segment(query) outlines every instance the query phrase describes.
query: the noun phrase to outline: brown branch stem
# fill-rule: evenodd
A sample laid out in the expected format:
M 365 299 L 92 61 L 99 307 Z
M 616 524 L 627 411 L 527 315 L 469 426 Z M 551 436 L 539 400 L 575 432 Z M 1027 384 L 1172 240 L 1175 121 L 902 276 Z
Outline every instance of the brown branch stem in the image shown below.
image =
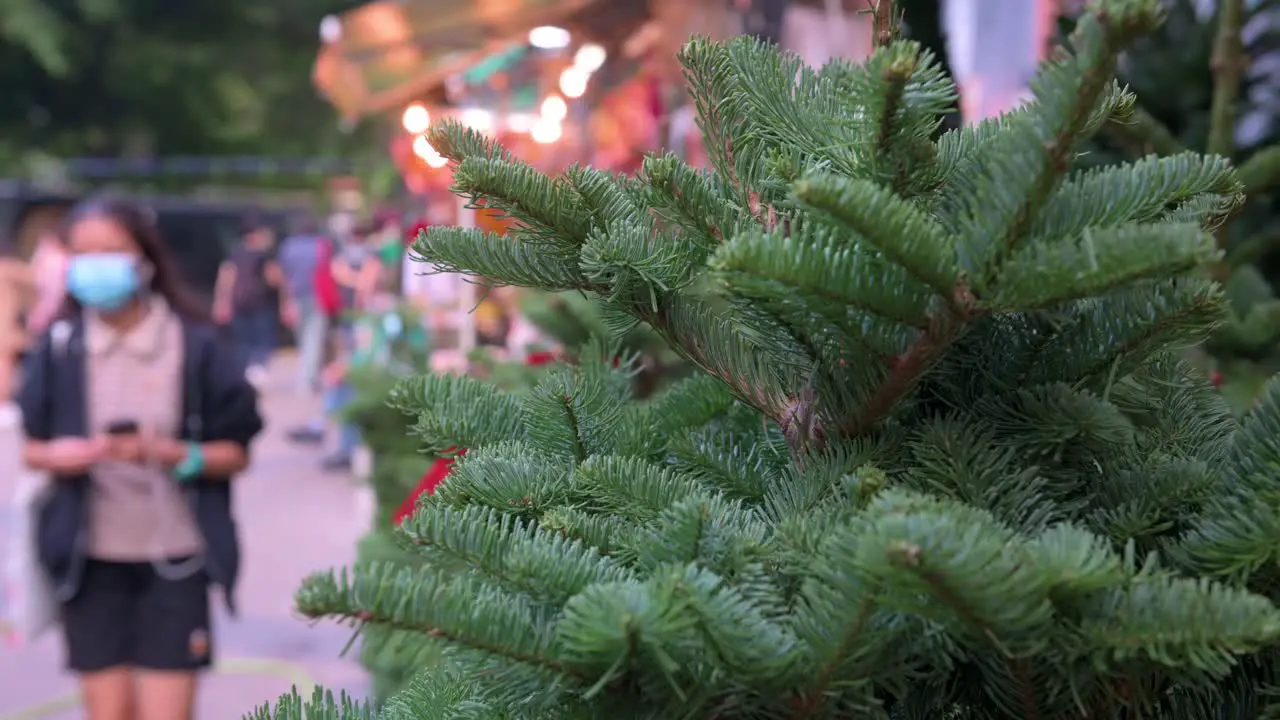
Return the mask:
M 1028 672 L 1027 662 L 1024 657 L 1008 660 L 1010 670 L 1017 684 L 1020 699 L 1022 706 L 1023 717 L 1027 720 L 1039 720 L 1041 716 L 1039 712 L 1033 684 Z
M 1070 168 L 1078 141 L 1088 122 L 1092 111 L 1113 80 L 1123 38 L 1114 31 L 1108 31 L 1091 64 L 1084 70 L 1074 94 L 1074 104 L 1052 137 L 1045 138 L 1044 147 L 1046 161 L 1038 173 L 1029 181 L 1029 187 L 1019 208 L 1003 234 L 999 244 L 980 280 L 984 283 L 992 280 L 1003 263 L 1026 239 L 1028 228 L 1055 188 Z
M 893 0 L 867 0 L 873 16 L 873 47 L 881 47 L 889 45 L 895 39 L 898 29 L 897 18 L 895 14 L 895 5 Z
M 1241 35 L 1244 13 L 1244 0 L 1219 0 L 1218 23 L 1211 63 L 1211 68 L 1214 79 L 1207 152 L 1229 158 L 1233 156 L 1235 149 L 1236 104 L 1241 90 L 1241 82 L 1246 63 Z
M 754 407 L 776 422 L 782 422 L 787 405 L 781 399 L 769 396 L 762 388 L 754 387 L 747 379 L 734 376 L 709 359 L 698 338 L 682 337 L 675 332 L 669 316 L 669 307 L 664 303 L 660 303 L 656 309 L 636 314 L 639 319 L 645 322 L 681 356 L 708 374 L 724 382 L 734 396 L 745 403 Z
M 891 413 L 898 401 L 915 386 L 916 382 L 958 335 L 963 326 L 974 316 L 976 302 L 968 287 L 962 284 L 955 291 L 942 315 L 934 317 L 904 354 L 896 358 L 889 374 L 861 409 L 857 417 L 839 425 L 841 434 L 848 437 L 858 436 L 868 431 Z
M 826 701 L 826 691 L 830 684 L 836 668 L 848 655 L 851 650 L 856 647 L 864 629 L 874 610 L 876 595 L 870 594 L 863 600 L 853 624 L 845 635 L 833 656 L 825 663 L 820 677 L 813 687 L 798 700 L 798 712 L 793 716 L 793 720 L 807 720 L 819 714 Z
M 552 669 L 556 672 L 581 679 L 587 679 L 583 674 L 550 659 L 522 653 L 513 652 L 508 648 L 480 642 L 464 634 L 451 632 L 430 624 L 410 622 L 388 618 L 378 617 L 367 611 L 359 611 L 355 613 L 335 613 L 326 615 L 332 618 L 342 618 L 363 623 L 375 623 L 379 626 L 414 632 L 509 659 L 523 664 Z M 320 616 L 311 616 L 318 620 Z
M 996 634 L 990 623 L 960 597 L 943 574 L 925 566 L 922 548 L 907 541 L 889 549 L 890 561 L 894 564 L 912 571 L 927 584 L 942 602 L 953 609 L 960 618 L 979 632 L 983 636 L 995 642 Z M 1027 675 L 1024 661 L 1014 658 L 1006 658 L 1007 669 L 1018 684 L 1023 716 L 1027 720 L 1038 720 L 1042 717 L 1035 700 L 1034 689 Z

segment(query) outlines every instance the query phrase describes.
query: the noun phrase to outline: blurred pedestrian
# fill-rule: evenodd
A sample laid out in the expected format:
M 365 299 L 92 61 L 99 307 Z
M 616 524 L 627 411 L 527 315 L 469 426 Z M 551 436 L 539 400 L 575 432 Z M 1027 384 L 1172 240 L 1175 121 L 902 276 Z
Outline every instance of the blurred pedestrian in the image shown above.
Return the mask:
M 333 245 L 328 275 L 318 278 L 319 286 L 324 287 L 330 283 L 337 292 L 338 307 L 329 340 L 331 358 L 322 372 L 323 411 L 303 426 L 289 430 L 288 437 L 295 442 L 320 445 L 324 442 L 327 419 L 350 401 L 350 388 L 343 380 L 359 341 L 356 330 L 363 316 L 382 299 L 378 290 L 383 268 L 376 244 L 383 230 L 376 222 L 348 234 Z M 349 428 L 340 428 L 339 447 L 325 462 L 325 467 L 332 470 L 342 470 L 350 467 L 350 454 L 343 449 L 359 444 L 357 435 L 354 442 Z M 319 293 L 324 306 L 326 293 Z
M 331 274 L 338 287 L 341 300 L 341 325 L 348 328 L 357 315 L 366 309 L 377 291 L 382 269 L 375 238 L 378 234 L 375 227 L 364 227 L 351 234 L 338 245 L 331 264 Z
M 390 209 L 383 209 L 374 216 L 371 241 L 379 261 L 379 276 L 376 281 L 376 292 L 394 295 L 398 295 L 400 291 L 401 269 L 407 248 L 401 215 Z
M 260 389 L 267 378 L 267 367 L 277 345 L 279 319 L 275 304 L 276 291 L 284 284 L 280 269 L 272 254 L 274 233 L 262 217 L 252 216 L 242 225 L 242 242 L 235 247 L 220 268 L 215 286 L 214 319 L 221 324 L 230 324 L 240 349 L 247 378 Z
M 322 377 L 325 389 L 323 397 L 323 412 L 336 423 L 338 429 L 336 447 L 322 460 L 322 469 L 331 472 L 345 472 L 351 470 L 355 453 L 362 441 L 359 430 L 345 414 L 356 397 L 356 389 L 352 382 L 352 373 L 371 366 L 389 367 L 392 359 L 392 340 L 404 329 L 398 325 L 400 317 L 391 299 L 381 296 L 372 301 L 359 316 L 352 321 L 346 332 L 339 334 L 335 357 L 324 369 Z
M 89 199 L 72 210 L 66 232 L 70 256 L 66 304 L 29 356 L 20 397 L 24 434 L 23 457 L 28 468 L 49 474 L 51 484 L 38 528 L 39 558 L 57 590 L 68 667 L 79 675 L 82 700 L 89 720 L 142 718 L 191 719 L 199 671 L 212 664 L 209 588 L 215 583 L 232 610 L 239 557 L 229 481 L 248 465 L 248 446 L 262 428 L 255 391 L 246 380 L 241 365 L 181 285 L 149 212 L 120 199 Z
M 318 263 L 312 280 L 317 309 L 323 315 L 326 329 L 318 353 L 320 367 L 324 367 L 336 357 L 340 346 L 340 334 L 337 330 L 342 313 L 342 302 L 341 291 L 332 274 L 336 243 L 330 239 L 324 239 L 320 245 Z M 287 435 L 290 441 L 307 444 L 322 444 L 326 436 L 327 418 L 323 410 L 303 425 L 289 430 Z M 327 394 L 329 390 L 324 386 L 322 373 L 316 372 L 321 392 Z
M 298 390 L 303 393 L 314 393 L 320 390 L 320 372 L 323 362 L 329 318 L 319 296 L 317 281 L 321 263 L 328 257 L 325 246 L 327 240 L 318 233 L 318 226 L 309 220 L 281 243 L 277 260 L 284 279 L 283 291 L 281 295 L 281 313 L 283 322 L 294 332 L 299 354 Z

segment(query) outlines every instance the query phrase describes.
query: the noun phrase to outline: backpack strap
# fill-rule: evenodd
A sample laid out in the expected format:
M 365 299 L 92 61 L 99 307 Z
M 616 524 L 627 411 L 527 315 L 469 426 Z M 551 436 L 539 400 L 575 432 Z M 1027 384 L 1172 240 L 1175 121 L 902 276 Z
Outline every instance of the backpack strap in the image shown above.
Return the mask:
M 204 419 L 203 396 L 203 379 L 208 351 L 207 343 L 202 333 L 198 332 L 197 328 L 184 322 L 183 327 L 184 348 L 183 393 L 183 421 L 187 440 L 198 443 L 203 441 Z
M 44 407 L 44 414 L 48 424 L 47 430 L 54 435 L 68 430 L 58 419 L 71 409 L 60 406 L 58 398 L 68 391 L 77 392 L 65 386 L 76 379 L 65 371 L 67 361 L 71 359 L 77 334 L 78 321 L 74 318 L 63 317 L 54 321 L 46 332 L 47 336 L 39 358 L 43 363 L 43 385 L 42 392 Z
M 65 357 L 70 339 L 74 330 L 73 323 L 68 319 L 64 318 L 56 321 L 50 328 L 50 355 L 51 359 L 61 360 Z

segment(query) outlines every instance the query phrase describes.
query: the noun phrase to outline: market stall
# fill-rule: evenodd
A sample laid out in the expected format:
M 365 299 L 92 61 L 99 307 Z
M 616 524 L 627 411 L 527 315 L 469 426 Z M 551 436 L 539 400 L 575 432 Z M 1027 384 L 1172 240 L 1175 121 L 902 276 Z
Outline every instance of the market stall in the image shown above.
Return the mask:
M 349 121 L 402 108 L 405 104 L 440 92 L 447 78 L 471 67 L 533 27 L 558 22 L 600 0 L 422 0 L 416 1 L 378 0 L 342 14 L 326 18 L 321 27 L 322 46 L 313 70 L 313 82 L 344 119 Z

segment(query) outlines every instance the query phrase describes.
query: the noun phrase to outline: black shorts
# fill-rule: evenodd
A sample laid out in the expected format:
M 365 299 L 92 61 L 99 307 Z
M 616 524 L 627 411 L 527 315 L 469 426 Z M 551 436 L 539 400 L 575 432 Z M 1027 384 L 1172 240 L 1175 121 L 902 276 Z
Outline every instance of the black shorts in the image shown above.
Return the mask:
M 90 559 L 87 563 L 78 593 L 61 609 L 69 669 L 76 672 L 89 672 L 124 666 L 156 670 L 195 670 L 209 666 L 212 660 L 208 577 L 203 571 L 181 580 L 170 580 L 160 576 L 150 562 L 138 563 L 113 562 Z

